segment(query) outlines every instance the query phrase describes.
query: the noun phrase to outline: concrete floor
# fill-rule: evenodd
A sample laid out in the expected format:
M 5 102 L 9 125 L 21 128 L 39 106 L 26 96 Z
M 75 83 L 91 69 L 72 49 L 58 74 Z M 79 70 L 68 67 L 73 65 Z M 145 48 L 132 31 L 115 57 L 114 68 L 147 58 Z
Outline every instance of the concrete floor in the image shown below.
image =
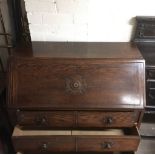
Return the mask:
M 142 138 L 138 149 L 136 153 L 137 154 L 155 154 L 155 138 L 151 139 L 152 138 Z
M 136 153 L 139 154 L 155 154 L 155 114 L 153 115 L 145 115 L 142 123 L 140 129 L 140 133 L 142 136 L 140 144 L 138 149 Z

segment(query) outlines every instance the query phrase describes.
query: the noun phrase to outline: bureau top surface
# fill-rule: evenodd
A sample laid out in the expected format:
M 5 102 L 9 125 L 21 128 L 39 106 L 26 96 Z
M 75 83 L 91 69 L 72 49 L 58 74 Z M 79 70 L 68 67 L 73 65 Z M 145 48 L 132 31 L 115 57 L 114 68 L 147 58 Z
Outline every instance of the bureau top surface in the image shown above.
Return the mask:
M 143 58 L 135 44 L 127 42 L 32 42 L 32 47 L 26 48 L 20 46 L 16 48 L 12 51 L 12 55 L 16 57 L 31 57 L 33 58 L 38 57 L 65 58 L 98 58 L 96 59 L 104 58 L 133 59 L 143 59 Z

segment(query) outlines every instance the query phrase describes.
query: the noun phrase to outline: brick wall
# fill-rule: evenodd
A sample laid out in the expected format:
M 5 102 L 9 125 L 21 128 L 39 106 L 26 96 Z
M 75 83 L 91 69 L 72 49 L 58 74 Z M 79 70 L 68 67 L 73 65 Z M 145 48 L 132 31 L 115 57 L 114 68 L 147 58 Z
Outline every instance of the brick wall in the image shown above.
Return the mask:
M 32 40 L 51 41 L 130 41 L 130 39 L 134 23 L 133 17 L 140 15 L 145 15 L 154 16 L 155 12 L 154 5 L 155 1 L 153 0 L 145 1 L 147 0 L 25 0 L 26 9 L 30 27 L 31 36 Z
M 11 34 L 13 35 L 11 20 L 9 14 L 8 1 L 6 0 L 0 0 L 0 6 L 2 14 L 5 27 L 6 32 Z M 8 54 L 8 50 L 4 48 L 0 48 L 0 58 L 2 61 L 4 69 L 6 69 L 7 65 Z M 0 35 L 0 45 L 4 45 L 6 44 L 5 39 L 6 38 L 2 35 Z M 0 23 L 0 33 L 3 33 L 4 32 L 3 29 L 1 21 Z M 9 40 L 10 44 L 11 42 L 11 37 Z M 1 67 L 0 65 L 0 72 L 2 68 Z

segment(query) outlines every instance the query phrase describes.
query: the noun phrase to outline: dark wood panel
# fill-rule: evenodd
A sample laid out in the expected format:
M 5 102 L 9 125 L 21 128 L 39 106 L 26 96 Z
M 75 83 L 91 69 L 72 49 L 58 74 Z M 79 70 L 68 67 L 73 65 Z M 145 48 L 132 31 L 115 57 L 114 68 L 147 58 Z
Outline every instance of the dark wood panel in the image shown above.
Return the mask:
M 152 16 L 153 17 L 149 16 L 137 16 L 136 19 L 136 27 L 135 31 L 134 38 L 133 37 L 134 42 L 140 42 L 145 43 L 145 42 L 149 43 L 154 42 L 155 36 L 155 18 Z
M 130 127 L 134 126 L 138 119 L 138 117 L 137 112 L 79 112 L 78 115 L 77 120 L 78 126 L 83 127 Z
M 57 59 L 39 59 L 29 60 L 15 59 L 12 67 L 13 73 L 10 80 L 10 102 L 9 107 L 15 108 L 33 108 L 64 109 L 89 109 L 112 108 L 110 107 L 117 108 L 143 108 L 144 96 L 143 92 L 144 88 L 144 82 L 143 84 L 144 76 L 144 63 L 137 63 L 117 61 L 98 60 L 94 61 L 88 60 L 83 60 Z
M 3 154 L 4 152 L 4 151 L 3 147 L 2 142 L 0 137 L 0 153 Z

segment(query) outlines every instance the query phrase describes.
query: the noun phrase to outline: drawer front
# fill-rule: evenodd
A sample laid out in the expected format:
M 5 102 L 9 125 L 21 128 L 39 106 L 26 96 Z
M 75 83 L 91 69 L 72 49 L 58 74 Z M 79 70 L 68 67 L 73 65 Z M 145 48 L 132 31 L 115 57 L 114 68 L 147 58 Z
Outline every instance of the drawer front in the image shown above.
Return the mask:
M 88 152 L 96 153 L 109 152 L 119 152 L 132 151 L 136 151 L 138 147 L 139 143 L 139 138 L 137 137 L 125 137 L 121 138 L 113 137 L 104 137 L 104 138 L 101 136 L 97 137 L 98 136 L 94 137 L 81 137 L 76 140 L 78 141 L 77 144 L 78 144 L 77 147 L 78 151 L 83 153 Z
M 10 96 L 9 101 L 9 107 L 14 108 L 27 108 L 50 109 L 88 109 L 115 108 L 137 108 L 135 107 L 143 108 L 144 86 L 144 77 L 143 73 L 144 69 L 143 63 L 138 63 L 104 60 L 100 60 L 58 59 L 13 59 L 11 65 L 13 72 L 10 73 L 9 86 L 10 90 L 9 91 Z
M 108 152 L 122 152 L 129 151 L 133 152 L 137 150 L 140 140 L 139 134 L 137 129 L 134 127 L 132 128 L 125 128 L 123 132 L 123 134 L 118 134 L 120 133 L 113 135 L 106 135 L 94 136 L 96 135 L 88 136 L 77 136 L 77 148 L 78 152 L 86 153 L 87 152 L 97 153 Z
M 154 82 L 150 81 L 147 82 L 147 89 L 155 89 L 155 80 L 154 78 Z M 149 78 L 149 80 L 150 80 L 150 79 Z M 151 80 L 152 80 L 152 79 L 151 78 Z
M 75 126 L 75 116 L 74 112 L 63 111 L 59 112 L 53 112 L 41 111 L 37 112 L 31 111 L 18 111 L 17 114 L 17 124 L 24 128 L 33 129 L 38 128 L 36 129 L 41 129 L 58 128 L 70 128 Z
M 148 91 L 147 98 L 147 106 L 155 106 L 155 89 L 151 89 L 151 87 Z
M 138 113 L 136 112 L 79 112 L 78 115 L 77 122 L 79 127 L 132 127 L 137 122 L 138 118 Z
M 44 154 L 49 153 L 68 153 L 75 152 L 75 138 L 74 138 L 67 136 L 35 136 L 31 137 L 30 136 L 26 137 L 13 137 L 13 144 L 16 152 L 19 153 L 33 154 L 33 153 L 37 154 L 44 153 Z
M 155 79 L 155 69 L 147 69 L 147 78 Z
M 37 154 L 42 153 L 76 153 L 74 152 L 81 153 L 93 153 L 112 152 L 119 152 L 132 151 L 136 151 L 138 147 L 139 143 L 139 138 L 137 137 L 129 137 L 117 138 L 113 137 L 109 138 L 100 136 L 80 136 L 76 137 L 62 136 L 60 137 L 51 137 L 53 138 L 45 137 L 27 137 L 13 138 L 13 144 L 16 152 L 19 153 L 33 153 Z

